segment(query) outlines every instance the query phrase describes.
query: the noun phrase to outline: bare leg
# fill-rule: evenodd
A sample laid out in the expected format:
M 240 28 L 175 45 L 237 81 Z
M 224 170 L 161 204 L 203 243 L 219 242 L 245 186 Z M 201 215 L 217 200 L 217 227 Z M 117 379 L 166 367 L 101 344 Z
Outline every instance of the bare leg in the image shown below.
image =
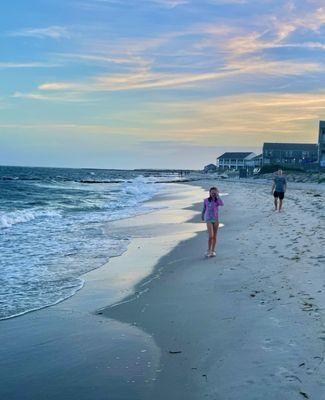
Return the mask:
M 217 234 L 219 225 L 219 222 L 215 222 L 213 225 L 213 231 L 214 235 L 213 237 L 211 251 L 214 252 L 215 250 L 217 238 Z
M 279 201 L 279 212 L 281 212 L 282 208 L 283 201 L 281 198 Z
M 274 199 L 275 212 L 277 210 L 278 202 L 276 196 Z
M 214 235 L 214 231 L 213 224 L 210 222 L 207 223 L 207 228 L 209 236 L 208 245 L 208 251 L 210 254 L 213 250 L 212 251 L 213 245 Z

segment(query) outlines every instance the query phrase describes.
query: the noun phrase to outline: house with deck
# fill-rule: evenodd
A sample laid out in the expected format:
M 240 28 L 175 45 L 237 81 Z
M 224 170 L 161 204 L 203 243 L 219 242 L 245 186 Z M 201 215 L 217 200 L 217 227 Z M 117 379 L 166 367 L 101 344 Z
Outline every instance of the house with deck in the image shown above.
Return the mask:
M 221 169 L 233 169 L 237 170 L 239 169 L 246 168 L 246 162 L 257 156 L 254 152 L 226 152 L 217 158 L 217 167 Z
M 252 158 L 251 159 L 245 160 L 245 166 L 249 168 L 261 168 L 262 166 L 263 159 L 263 155 L 261 154 L 258 155 Z

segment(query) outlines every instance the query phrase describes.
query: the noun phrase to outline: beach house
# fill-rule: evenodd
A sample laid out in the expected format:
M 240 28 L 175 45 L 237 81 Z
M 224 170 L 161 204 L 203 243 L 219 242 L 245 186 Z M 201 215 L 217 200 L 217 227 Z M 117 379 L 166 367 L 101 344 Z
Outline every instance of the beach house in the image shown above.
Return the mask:
M 263 159 L 263 155 L 261 154 L 258 155 L 252 158 L 245 160 L 245 166 L 251 168 L 260 168 L 262 165 Z
M 263 165 L 269 165 L 298 166 L 304 166 L 312 164 L 317 163 L 318 157 L 318 144 L 294 143 L 264 143 L 263 148 Z M 325 151 L 324 153 L 324 161 L 325 159 Z M 325 128 L 324 131 L 325 134 Z
M 237 170 L 239 169 L 246 168 L 246 162 L 253 159 L 257 155 L 253 152 L 226 152 L 217 158 L 217 167 L 221 169 L 233 169 Z

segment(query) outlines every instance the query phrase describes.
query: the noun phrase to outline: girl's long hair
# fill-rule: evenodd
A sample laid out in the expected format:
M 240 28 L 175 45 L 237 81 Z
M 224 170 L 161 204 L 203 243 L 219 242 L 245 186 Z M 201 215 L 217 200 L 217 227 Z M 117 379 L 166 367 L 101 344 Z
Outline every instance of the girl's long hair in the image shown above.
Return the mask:
M 215 199 L 212 198 L 211 193 L 212 190 L 216 190 L 217 192 L 217 188 L 215 187 L 211 187 L 209 190 L 209 196 L 208 200 L 210 203 L 213 199 L 215 202 L 217 201 L 217 197 L 213 198 Z

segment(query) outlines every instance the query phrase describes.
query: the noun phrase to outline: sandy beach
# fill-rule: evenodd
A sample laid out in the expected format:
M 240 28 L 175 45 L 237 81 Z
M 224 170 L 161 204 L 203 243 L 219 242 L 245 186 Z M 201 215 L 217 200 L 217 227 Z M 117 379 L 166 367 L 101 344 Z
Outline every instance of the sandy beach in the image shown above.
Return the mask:
M 85 287 L 73 297 L 55 306 L 12 319 L 0 322 L 1 353 L 0 362 L 1 375 L 0 397 L 7 400 L 76 399 L 144 400 L 148 399 L 279 400 L 309 399 L 322 400 L 325 396 L 325 282 L 324 184 L 311 188 L 303 184 L 288 188 L 283 213 L 274 213 L 269 183 L 196 181 L 190 184 L 177 184 L 173 195 L 155 199 L 158 205 L 168 206 L 156 212 L 115 223 L 115 232 L 128 227 L 132 240 L 127 251 L 104 266 L 87 274 Z M 216 258 L 204 259 L 207 235 L 200 219 L 201 205 L 206 189 L 215 183 L 223 194 L 225 205 L 221 211 L 221 222 L 225 225 L 219 232 Z

